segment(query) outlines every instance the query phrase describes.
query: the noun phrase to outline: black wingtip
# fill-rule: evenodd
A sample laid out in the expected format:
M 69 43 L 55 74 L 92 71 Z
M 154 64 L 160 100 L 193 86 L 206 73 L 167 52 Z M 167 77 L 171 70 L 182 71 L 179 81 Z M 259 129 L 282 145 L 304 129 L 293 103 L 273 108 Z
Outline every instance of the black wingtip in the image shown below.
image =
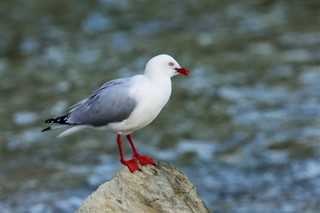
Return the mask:
M 68 120 L 69 114 L 55 118 L 52 118 L 45 120 L 45 123 L 58 124 L 66 124 L 64 125 L 71 124 L 66 120 Z
M 40 131 L 42 132 L 46 131 L 51 130 L 51 127 L 48 127 L 42 130 Z

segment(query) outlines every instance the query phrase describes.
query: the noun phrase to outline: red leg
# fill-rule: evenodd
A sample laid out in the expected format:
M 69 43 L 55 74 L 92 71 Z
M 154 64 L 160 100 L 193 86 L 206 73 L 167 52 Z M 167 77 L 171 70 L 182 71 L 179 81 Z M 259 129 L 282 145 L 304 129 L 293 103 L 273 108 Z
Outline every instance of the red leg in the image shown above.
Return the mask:
M 132 172 L 137 171 L 135 170 L 141 171 L 141 170 L 138 165 L 135 158 L 133 158 L 130 160 L 125 160 L 124 157 L 122 148 L 122 144 L 121 135 L 117 135 L 117 140 L 118 146 L 120 153 L 120 162 L 128 167 L 128 169 Z
M 127 134 L 127 138 L 132 148 L 134 154 L 132 155 L 137 158 L 142 165 L 145 165 L 150 164 L 155 165 L 155 163 L 153 159 L 147 156 L 144 156 L 140 155 L 136 149 L 132 139 L 132 137 L 130 133 L 128 136 Z

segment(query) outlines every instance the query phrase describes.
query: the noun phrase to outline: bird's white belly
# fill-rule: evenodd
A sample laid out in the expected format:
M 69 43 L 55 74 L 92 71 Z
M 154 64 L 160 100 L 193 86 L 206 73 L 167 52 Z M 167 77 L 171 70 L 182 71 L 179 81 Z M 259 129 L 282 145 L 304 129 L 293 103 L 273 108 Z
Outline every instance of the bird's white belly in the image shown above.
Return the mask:
M 130 115 L 129 118 L 121 122 L 111 123 L 106 126 L 108 130 L 116 133 L 125 135 L 130 134 L 135 131 L 144 127 L 151 123 L 157 116 L 165 105 L 169 99 L 171 94 L 171 81 L 169 85 L 166 89 L 162 89 L 164 88 L 158 89 L 155 87 L 150 90 L 137 91 L 137 97 L 139 101 L 136 107 Z
M 138 106 L 132 113 L 129 118 L 121 122 L 112 123 L 108 125 L 107 124 L 107 129 L 118 134 L 122 134 L 126 135 L 131 133 L 146 126 L 152 122 L 157 116 L 160 112 L 164 105 L 155 107 L 145 105 L 144 103 L 142 106 Z

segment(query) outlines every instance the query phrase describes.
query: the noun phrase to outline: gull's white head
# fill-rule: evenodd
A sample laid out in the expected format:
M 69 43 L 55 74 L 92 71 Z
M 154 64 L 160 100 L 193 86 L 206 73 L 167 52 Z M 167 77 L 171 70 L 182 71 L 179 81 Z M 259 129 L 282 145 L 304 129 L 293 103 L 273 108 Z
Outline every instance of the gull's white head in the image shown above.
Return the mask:
M 189 76 L 190 75 L 190 71 L 186 68 L 182 68 L 174 58 L 170 56 L 165 54 L 161 54 L 154 57 L 149 60 L 146 65 L 145 71 L 145 75 L 150 76 L 155 76 L 153 77 L 160 76 L 165 76 L 172 77 L 180 73 L 181 74 Z

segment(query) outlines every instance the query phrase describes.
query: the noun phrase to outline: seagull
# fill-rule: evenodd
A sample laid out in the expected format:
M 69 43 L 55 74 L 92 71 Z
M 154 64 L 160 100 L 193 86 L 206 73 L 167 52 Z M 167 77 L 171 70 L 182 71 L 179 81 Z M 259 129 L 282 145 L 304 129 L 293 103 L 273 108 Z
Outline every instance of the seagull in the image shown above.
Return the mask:
M 47 119 L 45 123 L 52 124 L 41 132 L 61 127 L 71 127 L 57 136 L 60 138 L 87 129 L 105 130 L 117 134 L 117 142 L 120 154 L 120 162 L 126 166 L 132 172 L 141 170 L 137 164 L 137 160 L 143 165 L 151 164 L 155 165 L 154 160 L 150 157 L 139 154 L 133 142 L 132 133 L 150 124 L 157 116 L 168 101 L 170 97 L 172 88 L 171 83 L 171 78 L 177 74 L 190 75 L 190 71 L 186 68 L 182 68 L 174 58 L 165 54 L 161 54 L 150 59 L 146 64 L 144 74 L 136 75 L 129 78 L 121 78 L 109 81 L 105 83 L 88 97 L 76 104 L 72 106 L 68 114 L 59 117 Z M 125 160 L 124 154 L 122 148 L 122 141 L 121 136 L 126 136 L 132 148 L 133 156 L 131 160 Z

